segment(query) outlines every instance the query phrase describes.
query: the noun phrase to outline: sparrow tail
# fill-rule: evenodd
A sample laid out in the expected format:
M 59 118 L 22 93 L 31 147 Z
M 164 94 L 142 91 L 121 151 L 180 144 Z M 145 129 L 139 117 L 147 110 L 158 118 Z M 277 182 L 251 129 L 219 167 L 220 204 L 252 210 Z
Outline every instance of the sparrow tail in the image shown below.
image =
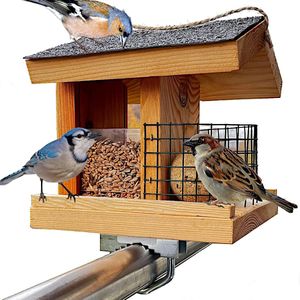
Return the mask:
M 28 168 L 29 167 L 24 166 L 23 168 L 7 176 L 0 180 L 0 185 L 5 185 L 18 178 L 24 175 L 25 174 L 27 174 Z
M 294 209 L 298 208 L 298 206 L 297 205 L 286 200 L 278 196 L 271 193 L 267 192 L 266 196 L 267 194 L 266 200 L 270 201 L 276 204 L 283 209 L 290 213 L 292 213 Z

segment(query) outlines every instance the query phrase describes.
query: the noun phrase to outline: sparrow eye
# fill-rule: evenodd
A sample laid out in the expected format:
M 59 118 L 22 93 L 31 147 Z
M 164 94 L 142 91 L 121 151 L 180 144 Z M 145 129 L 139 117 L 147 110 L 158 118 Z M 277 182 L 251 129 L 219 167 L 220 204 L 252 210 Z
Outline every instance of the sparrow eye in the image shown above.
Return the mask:
M 119 27 L 119 32 L 122 33 L 123 31 L 121 27 Z

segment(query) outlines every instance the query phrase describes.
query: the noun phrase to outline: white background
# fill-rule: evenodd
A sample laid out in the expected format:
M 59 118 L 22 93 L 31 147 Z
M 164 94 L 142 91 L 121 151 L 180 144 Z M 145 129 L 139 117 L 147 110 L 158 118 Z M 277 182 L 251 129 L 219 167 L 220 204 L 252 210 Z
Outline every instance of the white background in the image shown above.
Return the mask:
M 129 1 L 110 1 L 115 5 L 126 10 L 135 23 L 152 24 L 177 24 L 202 19 L 230 9 L 250 4 L 260 6 L 268 12 L 270 19 L 270 29 L 278 61 L 284 81 L 282 99 L 201 103 L 201 121 L 208 122 L 259 123 L 259 172 L 267 188 L 278 188 L 279 194 L 294 202 L 299 202 L 299 92 L 299 24 L 298 17 L 300 5 L 297 1 L 206 1 L 193 0 L 177 1 Z M 179 268 L 173 282 L 145 299 L 221 299 L 226 300 L 279 299 L 300 300 L 300 278 L 299 211 L 291 215 L 280 210 L 280 214 L 234 245 L 213 245 Z M 18 169 L 27 161 L 32 154 L 46 143 L 56 138 L 55 107 L 55 88 L 54 84 L 31 85 L 23 56 L 69 41 L 67 34 L 56 18 L 44 8 L 18 0 L 10 0 L 1 2 L 0 28 L 1 32 L 0 61 L 0 129 L 0 178 Z M 26 176 L 8 185 L 0 187 L 0 298 L 10 295 L 97 258 L 104 253 L 98 253 L 99 239 L 98 234 L 91 234 L 30 229 L 29 222 L 30 195 L 39 192 L 39 179 L 34 176 Z M 56 184 L 45 184 L 46 193 L 56 193 Z M 135 299 L 144 299 L 144 296 L 135 296 Z

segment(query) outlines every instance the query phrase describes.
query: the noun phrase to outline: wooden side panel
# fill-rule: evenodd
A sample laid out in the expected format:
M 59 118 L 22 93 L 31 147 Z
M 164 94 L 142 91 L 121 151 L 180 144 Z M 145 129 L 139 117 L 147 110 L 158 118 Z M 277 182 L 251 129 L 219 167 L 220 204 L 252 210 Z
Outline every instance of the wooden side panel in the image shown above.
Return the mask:
M 141 133 L 142 141 L 144 140 L 144 123 L 150 124 L 163 123 L 194 123 L 199 122 L 199 99 L 200 87 L 197 78 L 193 76 L 175 76 L 171 77 L 158 77 L 141 79 Z M 153 167 L 147 168 L 146 171 L 142 167 L 142 181 L 145 176 L 149 181 L 146 187 L 147 193 L 154 193 L 165 194 L 169 193 L 167 182 L 162 182 L 156 183 L 156 179 L 163 180 L 168 179 L 168 169 L 162 167 L 170 165 L 170 161 L 174 157 L 167 154 L 148 154 L 145 161 L 144 151 L 151 152 L 170 152 L 170 145 L 168 141 L 157 141 L 156 138 L 179 137 L 183 136 L 182 127 L 171 127 L 171 131 L 166 127 L 147 127 L 147 137 L 153 137 L 153 140 L 148 140 L 145 146 L 142 142 L 142 154 L 141 163 Z M 173 152 L 182 150 L 182 140 L 172 142 L 172 150 Z M 195 129 L 187 126 L 184 131 L 184 135 L 187 137 L 195 133 Z M 165 196 L 147 195 L 146 199 L 168 199 L 169 197 Z M 142 196 L 145 190 L 142 184 Z M 161 168 L 152 168 L 156 165 Z
M 128 104 L 139 104 L 140 102 L 140 97 L 141 79 L 125 79 L 123 81 L 127 88 L 128 102 Z
M 270 98 L 279 98 L 281 95 L 282 82 L 278 66 L 275 58 L 274 51 L 266 44 L 264 48 L 259 51 L 256 56 L 252 58 L 252 60 L 242 66 L 241 70 L 228 73 L 200 74 L 198 78 L 199 78 L 201 86 L 201 92 L 200 97 L 202 101 L 215 100 L 247 99 Z
M 65 133 L 71 129 L 77 126 L 78 122 L 76 117 L 75 98 L 75 83 L 57 83 L 56 88 L 56 97 L 57 119 L 57 134 L 59 138 Z M 65 183 L 65 184 L 69 190 L 76 194 L 80 191 L 79 186 L 79 178 L 74 178 Z M 59 185 L 59 194 L 66 194 L 65 190 Z
M 70 129 L 78 126 L 88 128 L 125 128 L 127 125 L 127 99 L 126 88 L 120 79 L 113 81 L 98 81 L 88 82 L 66 83 L 57 83 L 57 128 L 58 136 L 60 136 Z M 77 194 L 80 193 L 80 176 L 67 182 L 66 185 L 72 192 Z M 59 187 L 59 194 L 66 194 L 63 188 Z
M 127 98 L 126 87 L 121 80 L 113 80 L 111 81 L 102 81 L 80 82 L 76 83 L 76 106 L 78 113 L 79 125 L 86 128 L 127 128 Z

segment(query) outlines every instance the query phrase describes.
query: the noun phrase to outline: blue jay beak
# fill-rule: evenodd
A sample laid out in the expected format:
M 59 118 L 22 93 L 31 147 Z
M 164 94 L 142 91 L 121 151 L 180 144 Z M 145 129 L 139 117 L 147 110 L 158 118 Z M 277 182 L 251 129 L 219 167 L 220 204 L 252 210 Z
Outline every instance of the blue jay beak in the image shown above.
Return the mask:
M 89 135 L 88 136 L 89 139 L 93 139 L 97 141 L 100 140 L 100 139 L 102 136 L 99 132 L 95 131 L 90 131 Z

